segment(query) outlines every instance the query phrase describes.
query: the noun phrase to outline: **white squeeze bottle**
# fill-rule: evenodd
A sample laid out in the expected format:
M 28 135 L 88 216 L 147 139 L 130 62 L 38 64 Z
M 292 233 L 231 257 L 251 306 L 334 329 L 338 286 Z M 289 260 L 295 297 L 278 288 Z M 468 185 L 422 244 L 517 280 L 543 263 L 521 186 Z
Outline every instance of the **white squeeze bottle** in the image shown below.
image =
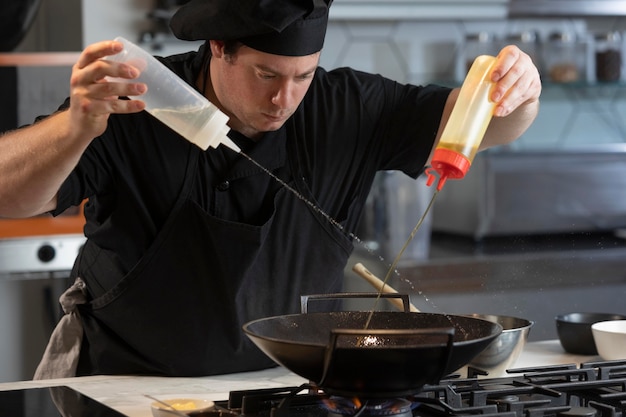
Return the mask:
M 471 165 L 493 115 L 496 104 L 489 99 L 490 93 L 494 84 L 490 79 L 491 71 L 497 58 L 487 55 L 481 55 L 475 59 L 462 85 L 457 100 L 431 160 L 431 167 L 427 171 L 428 178 L 427 185 L 431 186 L 435 178 L 432 169 L 440 175 L 436 190 L 441 190 L 445 182 L 449 178 L 459 179 L 464 177 Z
M 147 85 L 147 92 L 139 96 L 133 97 L 144 101 L 148 112 L 182 136 L 204 150 L 209 147 L 216 148 L 222 143 L 239 154 L 240 149 L 227 135 L 230 129 L 227 125 L 228 117 L 196 90 L 149 53 L 121 36 L 114 39 L 124 44 L 124 48 L 120 53 L 105 58 L 110 60 L 130 64 L 142 72 L 138 78 L 131 80 L 115 78 L 116 81 L 127 82 L 141 82 Z

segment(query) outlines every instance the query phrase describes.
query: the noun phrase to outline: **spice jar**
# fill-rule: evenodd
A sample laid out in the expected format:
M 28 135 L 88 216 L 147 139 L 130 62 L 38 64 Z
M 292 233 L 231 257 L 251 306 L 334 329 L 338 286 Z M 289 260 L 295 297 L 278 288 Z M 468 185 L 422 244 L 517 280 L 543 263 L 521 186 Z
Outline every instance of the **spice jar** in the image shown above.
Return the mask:
M 465 37 L 464 54 L 464 64 L 465 73 L 467 73 L 473 64 L 476 57 L 483 55 L 497 55 L 498 51 L 495 35 L 492 33 L 483 31 L 481 32 L 469 34 Z
M 562 83 L 580 81 L 585 79 L 585 44 L 578 40 L 575 34 L 568 32 L 554 32 L 549 36 L 548 41 L 544 48 L 544 66 L 549 80 L 553 82 Z
M 522 32 L 509 34 L 506 38 L 503 46 L 510 45 L 515 45 L 521 50 L 530 56 L 530 57 L 535 64 L 538 65 L 539 52 L 539 48 L 538 37 L 537 32 L 533 31 L 524 31 Z
M 595 70 L 596 80 L 604 82 L 620 81 L 622 72 L 622 39 L 619 32 L 609 32 L 596 35 L 595 40 Z

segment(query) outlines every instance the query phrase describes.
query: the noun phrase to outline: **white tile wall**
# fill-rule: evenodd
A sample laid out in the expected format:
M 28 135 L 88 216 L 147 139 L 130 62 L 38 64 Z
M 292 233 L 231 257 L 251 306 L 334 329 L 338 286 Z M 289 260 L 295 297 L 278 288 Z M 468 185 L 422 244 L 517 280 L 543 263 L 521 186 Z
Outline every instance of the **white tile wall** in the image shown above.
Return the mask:
M 553 31 L 560 30 L 572 31 L 582 35 L 609 30 L 626 31 L 626 19 L 615 17 L 588 19 L 520 19 L 513 20 L 495 19 L 477 20 L 475 15 L 463 21 L 456 18 L 447 19 L 438 15 L 437 19 L 419 19 L 413 16 L 403 21 L 390 19 L 331 19 L 321 64 L 328 68 L 347 66 L 382 74 L 399 81 L 420 84 L 432 82 L 443 82 L 447 84 L 459 84 L 464 75 L 463 41 L 466 34 L 487 30 L 502 39 L 511 33 L 534 29 L 543 40 Z M 622 120 L 626 111 L 624 86 L 608 86 L 601 88 L 575 88 L 544 84 L 541 112 L 535 123 L 513 148 L 561 147 L 620 142 L 626 141 L 626 128 Z M 139 34 L 149 26 L 148 15 L 156 0 L 140 0 L 129 2 L 122 0 L 103 2 L 96 0 L 82 0 L 82 30 L 83 46 L 99 40 L 122 36 L 138 41 Z M 198 43 L 164 42 L 161 49 L 152 52 L 164 55 L 197 48 Z M 590 78 L 592 77 L 593 61 L 589 55 Z M 67 22 L 67 27 L 75 27 L 75 22 Z M 538 65 L 542 64 L 538 56 Z
M 623 19 L 611 18 L 587 21 L 563 19 L 547 20 L 425 21 L 331 21 L 321 64 L 328 68 L 347 66 L 384 75 L 402 82 L 417 83 L 442 82 L 457 86 L 464 77 L 463 43 L 466 34 L 487 31 L 494 33 L 500 39 L 504 39 L 507 35 L 527 30 L 536 31 L 542 41 L 553 31 L 572 31 L 588 39 L 589 34 L 610 29 L 622 31 L 626 24 Z M 623 118 L 626 111 L 625 86 L 613 85 L 598 87 L 544 84 L 541 112 L 535 123 L 511 149 L 517 149 L 590 146 L 626 141 L 626 128 Z M 589 48 L 588 66 L 592 77 L 592 56 Z M 537 58 L 537 65 L 541 67 L 543 63 L 540 54 Z
M 509 34 L 529 30 L 535 30 L 543 41 L 553 31 L 571 31 L 583 35 L 610 30 L 617 30 L 626 34 L 626 19 L 622 17 L 611 17 L 583 19 L 478 19 L 474 16 L 463 19 L 438 17 L 433 19 L 421 19 L 411 16 L 405 20 L 368 18 L 362 21 L 353 17 L 343 19 L 333 18 L 329 25 L 327 39 L 320 63 L 327 68 L 346 66 L 381 74 L 402 82 L 421 84 L 432 82 L 441 82 L 452 85 L 459 85 L 464 75 L 463 42 L 466 34 L 489 30 L 502 40 Z M 519 149 L 553 147 L 595 146 L 626 141 L 626 81 L 621 84 L 598 87 L 578 87 L 544 84 L 541 111 L 533 126 L 510 148 Z M 155 4 L 155 0 L 140 0 L 129 2 L 122 0 L 101 1 L 97 0 L 82 0 L 81 8 L 76 7 L 74 15 L 55 15 L 53 27 L 68 27 L 68 35 L 81 27 L 83 46 L 96 41 L 121 36 L 138 41 L 141 32 L 149 28 L 148 14 Z M 170 41 L 162 44 L 160 50 L 152 50 L 156 54 L 165 55 L 198 48 L 199 43 Z M 588 55 L 589 76 L 593 78 L 593 56 Z M 30 35 L 31 39 L 47 38 L 39 35 L 40 30 Z M 537 64 L 542 66 L 541 56 L 537 56 Z M 44 5 L 60 0 L 46 0 Z M 54 7 L 43 7 L 44 12 Z M 82 20 L 78 26 L 76 20 Z

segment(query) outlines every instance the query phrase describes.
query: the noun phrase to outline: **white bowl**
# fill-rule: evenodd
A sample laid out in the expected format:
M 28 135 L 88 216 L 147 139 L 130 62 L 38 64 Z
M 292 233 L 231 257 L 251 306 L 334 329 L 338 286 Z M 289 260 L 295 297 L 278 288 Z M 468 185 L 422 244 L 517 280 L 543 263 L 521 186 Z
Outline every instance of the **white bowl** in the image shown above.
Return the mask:
M 595 323 L 591 327 L 594 340 L 598 353 L 603 360 L 611 360 L 626 359 L 626 320 L 613 320 L 611 321 L 607 321 Z
M 177 410 L 185 414 L 189 414 L 191 415 L 208 411 L 214 407 L 214 402 L 212 401 L 202 399 L 182 398 L 175 398 L 171 399 L 164 399 L 163 402 L 170 405 Z M 169 409 L 164 405 L 156 401 L 151 403 L 152 416 L 157 417 L 176 417 L 180 415 Z

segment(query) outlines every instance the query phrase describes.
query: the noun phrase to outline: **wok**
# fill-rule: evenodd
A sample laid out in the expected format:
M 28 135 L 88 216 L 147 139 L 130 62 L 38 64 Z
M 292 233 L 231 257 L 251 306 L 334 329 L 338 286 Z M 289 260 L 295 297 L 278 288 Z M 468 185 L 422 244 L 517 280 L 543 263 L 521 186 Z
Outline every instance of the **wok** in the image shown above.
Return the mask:
M 490 344 L 502 332 L 502 327 L 496 323 L 471 317 L 430 313 L 377 311 L 373 313 L 369 326 L 364 329 L 371 312 L 344 311 L 340 312 L 318 312 L 277 316 L 259 319 L 245 324 L 243 330 L 256 346 L 277 363 L 318 386 L 328 394 L 364 398 L 390 398 L 418 393 L 424 385 L 438 383 L 441 378 L 464 366 Z

